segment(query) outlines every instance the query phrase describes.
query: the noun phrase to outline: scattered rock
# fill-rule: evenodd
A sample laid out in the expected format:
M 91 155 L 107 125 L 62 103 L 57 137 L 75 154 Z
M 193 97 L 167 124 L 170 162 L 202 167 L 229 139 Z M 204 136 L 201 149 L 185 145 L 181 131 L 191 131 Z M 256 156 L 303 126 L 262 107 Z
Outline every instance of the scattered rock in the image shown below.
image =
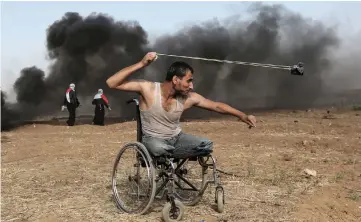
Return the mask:
M 223 222 L 229 221 L 225 218 L 221 219 L 222 220 L 217 220 L 217 217 L 210 215 L 203 215 L 201 216 L 197 216 L 194 218 L 192 218 L 196 220 L 195 221 L 213 222 L 220 221 L 225 221 Z
M 291 161 L 292 159 L 292 155 L 288 154 L 284 154 L 283 156 L 283 160 L 286 161 Z
M 326 115 L 325 115 L 321 118 L 326 119 L 336 119 L 336 117 L 334 115 L 330 114 Z
M 309 141 L 306 140 L 302 141 L 302 145 L 305 146 L 309 145 L 308 144 L 308 142 Z
M 305 169 L 304 172 L 306 175 L 306 177 L 310 177 L 311 176 L 316 177 L 317 176 L 317 172 L 315 170 Z

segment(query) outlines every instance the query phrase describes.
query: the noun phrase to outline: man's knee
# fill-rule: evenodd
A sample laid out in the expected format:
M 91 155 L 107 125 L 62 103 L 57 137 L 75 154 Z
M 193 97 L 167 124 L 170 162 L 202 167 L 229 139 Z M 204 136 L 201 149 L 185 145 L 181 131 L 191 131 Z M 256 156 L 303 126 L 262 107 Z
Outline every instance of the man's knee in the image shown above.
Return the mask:
M 213 142 L 207 138 L 193 135 L 189 134 L 181 133 L 177 143 L 178 143 L 179 146 L 184 146 L 189 147 L 187 146 L 194 147 L 199 147 L 212 149 L 213 145 Z
M 201 144 L 205 149 L 209 149 L 212 150 L 213 148 L 213 141 L 212 141 L 208 139 L 203 139 L 201 143 Z
M 203 139 L 200 146 L 199 145 L 199 149 L 201 149 L 201 154 L 199 155 L 207 155 L 212 153 L 213 151 L 213 141 L 207 139 Z

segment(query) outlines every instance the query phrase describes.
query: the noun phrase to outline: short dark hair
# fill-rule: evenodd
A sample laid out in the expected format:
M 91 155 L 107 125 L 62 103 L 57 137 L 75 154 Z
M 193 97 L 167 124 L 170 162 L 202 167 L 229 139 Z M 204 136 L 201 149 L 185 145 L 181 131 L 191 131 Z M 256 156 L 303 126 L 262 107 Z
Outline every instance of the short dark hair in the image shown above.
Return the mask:
M 170 67 L 168 68 L 166 78 L 167 81 L 171 81 L 174 75 L 181 78 L 185 76 L 188 71 L 190 71 L 193 75 L 193 69 L 190 65 L 185 62 L 179 61 L 175 61 L 177 62 L 172 63 Z

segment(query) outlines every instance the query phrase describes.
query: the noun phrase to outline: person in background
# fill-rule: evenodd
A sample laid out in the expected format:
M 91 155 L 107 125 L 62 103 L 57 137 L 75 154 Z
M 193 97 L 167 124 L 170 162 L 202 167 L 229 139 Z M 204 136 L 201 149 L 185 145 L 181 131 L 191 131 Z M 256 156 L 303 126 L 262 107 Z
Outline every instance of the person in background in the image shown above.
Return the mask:
M 107 98 L 104 94 L 102 89 L 98 89 L 98 91 L 94 98 L 92 102 L 93 106 L 94 104 L 95 106 L 93 122 L 94 125 L 99 125 L 104 126 L 105 108 L 105 107 L 111 110 L 108 99 Z
M 63 105 L 61 110 L 64 111 L 65 108 L 67 108 L 69 115 L 67 122 L 68 126 L 73 126 L 75 123 L 76 113 L 76 109 L 79 107 L 80 103 L 77 97 L 75 90 L 75 84 L 73 83 L 71 83 L 66 91 L 64 98 Z

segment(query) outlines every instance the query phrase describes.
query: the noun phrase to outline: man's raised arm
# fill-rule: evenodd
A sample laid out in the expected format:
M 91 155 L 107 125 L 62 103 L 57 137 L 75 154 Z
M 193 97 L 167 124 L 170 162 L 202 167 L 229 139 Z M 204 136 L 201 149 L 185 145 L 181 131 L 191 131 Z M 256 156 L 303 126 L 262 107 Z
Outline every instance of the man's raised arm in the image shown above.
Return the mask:
M 141 90 L 141 85 L 139 80 L 135 80 L 129 81 L 126 80 L 131 74 L 146 66 L 147 66 L 156 59 L 156 54 L 155 52 L 151 52 L 146 54 L 142 60 L 132 65 L 122 69 L 106 80 L 106 82 L 109 88 L 112 88 L 127 91 L 140 92 Z

